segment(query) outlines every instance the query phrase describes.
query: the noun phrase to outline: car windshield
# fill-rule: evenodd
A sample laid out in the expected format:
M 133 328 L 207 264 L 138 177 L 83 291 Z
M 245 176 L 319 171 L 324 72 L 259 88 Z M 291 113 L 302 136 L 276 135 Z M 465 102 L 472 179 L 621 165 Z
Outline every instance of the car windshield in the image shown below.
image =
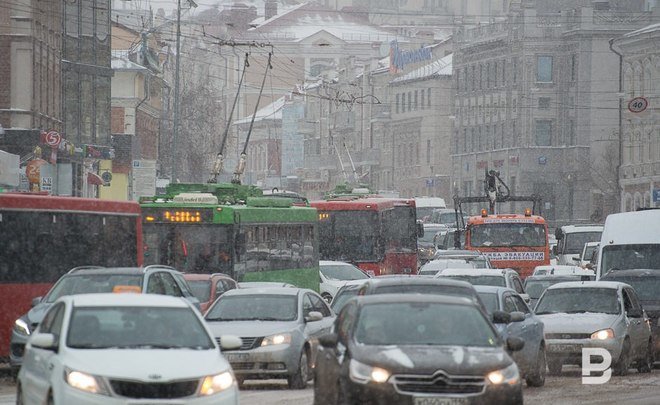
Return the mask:
M 565 236 L 566 239 L 563 245 L 563 254 L 578 254 L 582 253 L 584 246 L 587 242 L 593 242 L 600 241 L 602 232 L 600 230 L 595 232 L 576 232 L 566 233 Z
M 442 277 L 446 277 L 459 280 L 466 281 L 474 285 L 498 286 L 503 287 L 507 286 L 505 280 L 503 276 L 476 275 L 448 275 Z
M 480 298 L 484 306 L 489 313 L 493 313 L 494 311 L 499 310 L 498 295 L 495 293 L 478 292 Z
M 219 298 L 215 305 L 206 313 L 205 318 L 209 321 L 247 321 L 251 320 L 274 321 L 292 321 L 298 318 L 297 303 L 296 295 L 254 294 L 246 295 L 228 296 L 224 295 Z
M 320 270 L 327 279 L 334 280 L 354 280 L 365 279 L 369 278 L 366 274 L 359 269 L 351 265 L 347 264 L 335 264 L 331 265 L 321 265 Z
M 191 289 L 195 297 L 198 298 L 200 302 L 206 302 L 210 300 L 211 288 L 211 280 L 186 280 Z
M 595 313 L 618 314 L 620 311 L 617 295 L 617 290 L 609 288 L 560 288 L 547 290 L 536 305 L 536 314 L 567 313 Z
M 492 347 L 498 345 L 498 339 L 494 331 L 480 310 L 473 306 L 426 302 L 390 302 L 365 305 L 360 312 L 356 327 L 355 339 L 358 343 L 368 345 L 445 345 L 478 346 Z
M 338 293 L 334 298 L 331 304 L 331 307 L 335 313 L 339 313 L 339 312 L 350 298 L 357 296 L 359 290 L 358 286 L 354 288 L 347 288 L 341 289 Z
M 603 247 L 602 252 L 602 262 L 601 267 L 604 274 L 612 270 L 641 269 L 651 269 L 660 270 L 660 244 L 632 244 L 628 245 L 608 245 Z
M 658 275 L 645 277 L 617 277 L 615 273 L 615 277 L 605 277 L 600 280 L 604 281 L 613 281 L 622 282 L 632 286 L 641 301 L 660 301 L 660 271 Z
M 71 348 L 84 349 L 118 348 L 127 349 L 160 348 L 166 349 L 185 348 L 200 350 L 207 350 L 215 348 L 211 338 L 198 317 L 191 308 L 152 307 L 132 306 L 119 306 L 115 307 L 76 307 L 72 312 L 66 341 L 66 345 Z
M 99 293 L 113 292 L 113 289 L 118 286 L 133 286 L 142 287 L 143 278 L 142 274 L 100 274 L 72 274 L 62 277 L 52 288 L 44 300 L 46 302 L 51 303 L 63 296 L 78 294 Z

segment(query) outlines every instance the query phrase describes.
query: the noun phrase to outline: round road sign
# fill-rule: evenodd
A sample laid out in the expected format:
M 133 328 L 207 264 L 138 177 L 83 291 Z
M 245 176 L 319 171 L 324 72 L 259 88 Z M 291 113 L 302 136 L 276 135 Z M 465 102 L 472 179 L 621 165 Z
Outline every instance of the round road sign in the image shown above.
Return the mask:
M 629 111 L 634 113 L 638 113 L 642 112 L 647 109 L 648 105 L 648 101 L 646 98 L 642 97 L 636 97 L 629 102 L 628 107 Z
M 45 135 L 45 140 L 48 145 L 52 147 L 54 147 L 58 146 L 61 142 L 62 138 L 60 134 L 58 132 L 54 131 L 50 131 Z

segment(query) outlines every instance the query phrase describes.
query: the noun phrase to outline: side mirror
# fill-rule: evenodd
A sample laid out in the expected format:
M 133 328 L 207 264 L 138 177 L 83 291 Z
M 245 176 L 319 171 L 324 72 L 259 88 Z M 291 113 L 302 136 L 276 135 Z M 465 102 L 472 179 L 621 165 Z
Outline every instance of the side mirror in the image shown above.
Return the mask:
M 552 254 L 555 256 L 559 255 L 558 254 L 558 250 L 557 245 L 554 245 L 552 248 Z
M 572 260 L 578 263 L 582 262 L 581 261 L 581 258 L 579 257 L 573 257 Z
M 305 317 L 305 321 L 308 322 L 312 322 L 319 321 L 323 319 L 323 317 L 322 313 L 316 311 L 312 311 L 308 313 L 309 314 Z
M 338 340 L 338 335 L 334 333 L 329 333 L 327 334 L 321 335 L 318 339 L 319 344 L 323 347 L 327 348 L 331 348 L 336 347 Z
M 585 266 L 586 269 L 593 270 L 594 266 L 592 263 L 587 263 Z
M 38 296 L 38 297 L 33 298 L 31 302 L 31 306 L 34 307 L 39 304 L 42 300 L 43 298 L 42 296 Z
M 525 303 L 529 304 L 531 300 L 529 294 L 523 293 L 524 294 L 519 294 L 522 299 L 523 299 Z
M 418 221 L 416 224 L 417 228 L 416 227 L 417 232 L 417 236 L 418 238 L 422 238 L 424 236 L 425 232 L 424 228 L 423 223 Z
M 220 338 L 220 346 L 222 350 L 235 350 L 239 349 L 242 345 L 242 340 L 240 337 L 232 335 L 222 335 Z
M 633 318 L 639 318 L 643 316 L 643 312 L 642 309 L 631 309 L 627 311 L 627 316 Z
M 509 314 L 510 318 L 510 322 L 520 322 L 525 320 L 525 314 L 522 312 L 518 311 L 514 311 Z
M 57 343 L 55 339 L 55 335 L 48 333 L 38 333 L 33 335 L 29 342 L 32 346 L 40 348 L 49 350 L 53 350 L 57 348 Z
M 511 317 L 509 313 L 502 311 L 497 310 L 492 312 L 492 319 L 493 323 L 498 324 L 507 324 L 511 321 Z
M 506 342 L 508 350 L 512 352 L 519 351 L 523 349 L 525 344 L 524 340 L 518 337 L 514 337 L 512 336 L 507 338 Z
M 555 231 L 555 237 L 558 241 L 563 238 L 563 232 L 561 228 L 556 228 Z

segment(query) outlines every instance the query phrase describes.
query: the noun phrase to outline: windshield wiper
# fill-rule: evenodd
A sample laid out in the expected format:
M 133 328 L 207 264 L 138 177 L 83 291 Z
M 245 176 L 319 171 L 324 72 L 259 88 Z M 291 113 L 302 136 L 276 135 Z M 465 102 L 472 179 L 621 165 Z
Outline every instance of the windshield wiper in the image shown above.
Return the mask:
M 68 347 L 76 349 L 107 349 L 112 347 L 112 346 L 96 344 L 97 343 L 87 343 L 83 344 L 72 344 L 68 345 Z

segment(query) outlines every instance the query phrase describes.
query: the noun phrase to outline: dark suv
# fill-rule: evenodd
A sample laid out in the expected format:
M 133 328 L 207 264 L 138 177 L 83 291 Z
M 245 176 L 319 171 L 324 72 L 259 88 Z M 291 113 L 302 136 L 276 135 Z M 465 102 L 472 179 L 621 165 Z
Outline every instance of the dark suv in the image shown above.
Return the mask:
M 62 296 L 78 294 L 113 292 L 139 292 L 184 297 L 199 309 L 199 301 L 193 294 L 184 278 L 182 273 L 171 267 L 159 265 L 152 265 L 144 267 L 106 268 L 98 266 L 83 266 L 74 268 L 60 278 L 49 291 L 45 297 L 35 297 L 32 302 L 33 307 L 25 314 L 15 321 L 11 336 L 10 351 L 10 363 L 14 371 L 20 367 L 26 341 L 42 319 L 45 314 L 55 300 Z

